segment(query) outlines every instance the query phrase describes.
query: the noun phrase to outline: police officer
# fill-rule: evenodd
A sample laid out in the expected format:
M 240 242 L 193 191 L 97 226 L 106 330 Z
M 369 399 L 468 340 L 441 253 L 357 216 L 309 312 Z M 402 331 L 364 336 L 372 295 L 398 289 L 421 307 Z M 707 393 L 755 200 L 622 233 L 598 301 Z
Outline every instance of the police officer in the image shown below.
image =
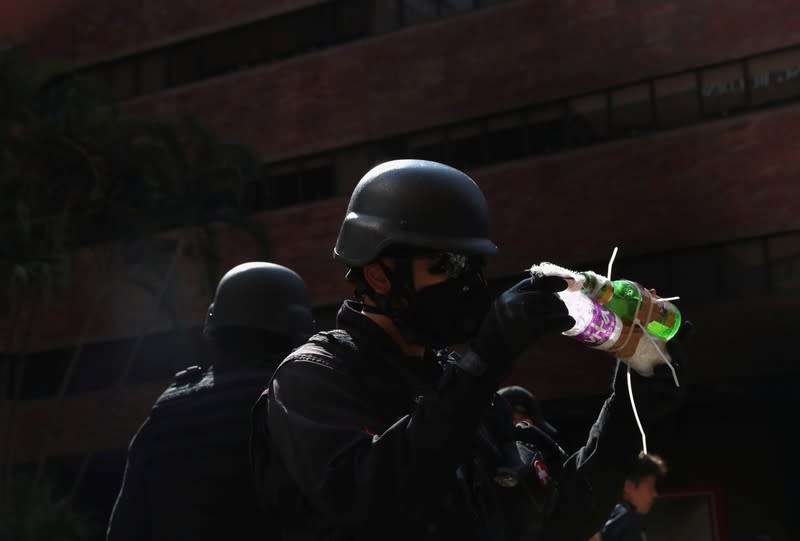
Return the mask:
M 189 539 L 226 539 L 253 532 L 258 522 L 256 499 L 249 467 L 249 424 L 251 408 L 280 360 L 294 347 L 305 341 L 314 331 L 308 291 L 300 276 L 286 267 L 266 262 L 250 262 L 233 267 L 220 280 L 205 320 L 204 333 L 212 346 L 214 361 L 206 371 L 195 365 L 177 373 L 174 381 L 155 403 L 150 414 L 131 441 L 122 486 L 113 510 L 107 532 L 108 540 Z
M 540 403 L 534 394 L 527 388 L 517 385 L 510 385 L 500 389 L 497 393 L 507 401 L 511 407 L 513 412 L 513 420 L 515 424 L 522 422 L 540 427 L 551 436 L 555 438 L 558 436 L 558 431 L 544 416 Z
M 598 529 L 615 502 L 616 485 L 607 506 L 595 505 L 585 479 L 575 473 L 591 460 L 601 437 L 613 449 L 620 430 L 604 430 L 605 419 L 619 408 L 607 403 L 584 451 L 572 460 L 563 499 L 554 478 L 569 461 L 554 442 L 519 432 L 513 425 L 510 407 L 494 393 L 530 344 L 545 333 L 558 333 L 575 325 L 556 293 L 567 285 L 557 277 L 527 277 L 492 301 L 483 274 L 485 258 L 498 250 L 488 236 L 488 209 L 481 190 L 467 174 L 437 162 L 397 159 L 374 167 L 355 186 L 334 250 L 334 258 L 345 264 L 358 299 L 345 301 L 338 314 L 336 329 L 316 335 L 283 360 L 253 411 L 252 461 L 255 478 L 274 539 L 517 539 L 532 532 L 541 534 L 549 515 L 561 522 L 555 501 L 580 510 L 582 527 L 575 529 L 583 541 Z M 520 508 L 533 524 L 509 524 Z M 445 348 L 457 344 L 467 345 L 461 356 Z M 585 508 L 598 512 L 592 520 Z

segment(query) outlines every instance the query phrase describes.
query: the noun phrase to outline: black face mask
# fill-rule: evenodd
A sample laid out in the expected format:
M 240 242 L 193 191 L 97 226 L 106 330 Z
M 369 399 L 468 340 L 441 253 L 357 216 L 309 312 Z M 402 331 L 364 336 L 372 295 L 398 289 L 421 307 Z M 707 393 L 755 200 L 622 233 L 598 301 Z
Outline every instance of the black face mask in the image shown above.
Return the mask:
M 400 319 L 395 321 L 404 337 L 414 343 L 433 348 L 441 347 L 464 342 L 476 333 L 486 314 L 491 302 L 488 287 L 480 272 L 469 272 L 457 278 L 451 278 L 445 281 L 422 289 L 414 293 Z

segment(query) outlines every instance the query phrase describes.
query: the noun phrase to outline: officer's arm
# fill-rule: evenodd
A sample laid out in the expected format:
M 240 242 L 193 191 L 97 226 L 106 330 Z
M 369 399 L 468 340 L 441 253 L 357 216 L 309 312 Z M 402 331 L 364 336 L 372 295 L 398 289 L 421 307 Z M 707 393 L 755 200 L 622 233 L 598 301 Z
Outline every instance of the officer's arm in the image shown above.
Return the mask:
M 276 374 L 270 388 L 267 418 L 272 448 L 278 454 L 308 502 L 332 524 L 365 526 L 381 524 L 385 527 L 407 520 L 412 521 L 433 504 L 439 505 L 444 496 L 438 488 L 447 484 L 461 459 L 496 386 L 492 379 L 471 376 L 452 366 L 446 371 L 439 393 L 427 397 L 413 408 L 410 402 L 409 414 L 395 420 L 388 428 L 376 417 L 375 406 L 364 398 L 362 387 L 347 375 L 324 365 L 297 359 L 283 364 Z
M 151 538 L 151 514 L 145 481 L 138 455 L 139 448 L 148 436 L 148 420 L 146 420 L 132 440 L 130 446 L 121 488 L 111 514 L 107 531 L 107 541 L 146 540 Z
M 561 539 L 585 539 L 602 526 L 620 497 L 628 469 L 642 449 L 642 441 L 629 399 L 627 383 L 627 366 L 618 361 L 611 394 L 605 402 L 590 432 L 585 445 L 568 459 L 565 468 L 565 482 L 562 501 L 553 521 L 573 534 L 561 533 Z M 673 386 L 671 374 L 659 372 L 658 378 L 646 378 L 631 370 L 631 381 L 639 415 L 646 429 L 648 421 L 664 413 L 658 409 L 668 399 L 656 390 Z

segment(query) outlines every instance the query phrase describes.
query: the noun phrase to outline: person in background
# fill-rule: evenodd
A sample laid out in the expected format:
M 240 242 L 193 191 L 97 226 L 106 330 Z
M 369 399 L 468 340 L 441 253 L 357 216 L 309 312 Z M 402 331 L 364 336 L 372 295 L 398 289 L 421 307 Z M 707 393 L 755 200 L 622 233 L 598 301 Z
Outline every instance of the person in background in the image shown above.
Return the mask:
M 508 402 L 512 410 L 513 420 L 515 424 L 526 423 L 537 426 L 543 430 L 553 438 L 558 438 L 558 430 L 550 423 L 545 419 L 540 403 L 534 394 L 528 389 L 518 385 L 512 385 L 501 388 L 497 393 Z
M 656 485 L 658 481 L 664 478 L 667 472 L 667 466 L 663 458 L 656 454 L 648 454 L 641 452 L 635 461 L 625 481 L 621 498 L 621 502 L 617 504 L 599 533 L 592 537 L 590 541 L 646 541 L 646 536 L 640 519 L 649 513 L 658 494 Z

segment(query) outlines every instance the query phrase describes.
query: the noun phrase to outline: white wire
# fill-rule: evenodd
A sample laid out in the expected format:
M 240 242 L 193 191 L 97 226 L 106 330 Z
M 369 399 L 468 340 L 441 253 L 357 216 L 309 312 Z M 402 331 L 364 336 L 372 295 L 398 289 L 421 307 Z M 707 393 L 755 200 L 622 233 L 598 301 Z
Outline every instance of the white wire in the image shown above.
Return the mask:
M 606 278 L 609 280 L 611 279 L 611 272 L 614 261 L 618 251 L 618 247 L 615 246 L 614 248 L 610 259 L 608 265 Z
M 642 300 L 641 297 L 638 301 L 634 317 L 633 325 L 640 327 L 644 335 L 654 346 L 671 371 L 676 387 L 680 386 L 675 370 L 670 361 L 655 341 L 653 337 L 647 332 L 638 317 L 639 309 L 641 308 Z M 627 381 L 629 398 L 636 423 L 640 432 L 642 440 L 642 449 L 645 454 L 648 454 L 646 434 L 638 414 L 632 390 L 631 369 L 631 365 L 627 364 Z M 615 246 L 608 264 L 606 279 L 610 280 L 613 264 L 619 248 Z M 681 297 L 677 297 L 662 298 L 662 300 L 667 301 L 677 300 Z
M 636 407 L 633 395 L 632 387 L 631 374 L 631 368 L 628 364 L 627 371 L 627 381 L 629 396 L 630 401 L 636 422 L 640 432 L 642 439 L 642 449 L 645 454 L 648 454 L 647 448 L 647 444 L 646 435 L 640 420 Z

